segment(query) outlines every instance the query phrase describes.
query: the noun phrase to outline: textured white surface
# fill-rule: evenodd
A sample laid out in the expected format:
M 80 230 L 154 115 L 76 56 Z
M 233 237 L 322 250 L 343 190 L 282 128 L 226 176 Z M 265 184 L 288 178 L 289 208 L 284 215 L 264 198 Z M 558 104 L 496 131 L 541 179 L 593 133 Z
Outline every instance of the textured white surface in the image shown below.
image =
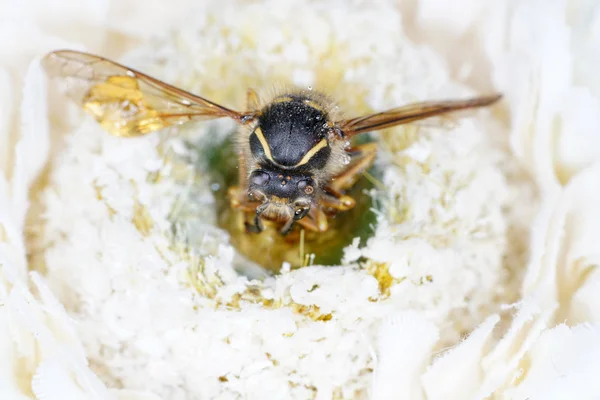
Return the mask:
M 591 49 L 600 42 L 600 8 L 583 1 L 520 1 L 483 5 L 476 1 L 446 2 L 423 0 L 410 9 L 384 2 L 313 2 L 299 10 L 290 1 L 208 1 L 197 7 L 180 0 L 161 11 L 161 4 L 98 1 L 82 2 L 6 2 L 0 5 L 0 167 L 0 347 L 0 399 L 37 399 L 334 398 L 508 398 L 597 398 L 600 392 L 590 375 L 598 369 L 598 237 L 600 156 L 598 61 Z M 133 140 L 111 138 L 85 116 L 61 106 L 64 98 L 45 103 L 45 86 L 36 59 L 49 50 L 66 46 L 117 57 L 126 48 L 125 62 L 165 80 L 231 106 L 242 106 L 246 86 L 267 86 L 276 81 L 330 90 L 349 114 L 430 98 L 459 97 L 496 88 L 506 94 L 505 113 L 478 112 L 452 130 L 421 129 L 418 139 L 401 149 L 395 132 L 381 136 L 380 165 L 386 190 L 376 195 L 382 204 L 373 238 L 346 249 L 343 267 L 307 267 L 251 283 L 233 270 L 235 251 L 214 225 L 214 204 L 207 180 L 200 175 L 194 185 L 195 241 L 202 244 L 195 257 L 171 245 L 168 213 L 187 189 L 184 183 L 171 179 L 156 148 L 164 132 Z M 369 267 L 386 264 L 391 286 L 382 292 Z M 154 223 L 146 235 L 135 224 L 141 206 Z M 27 192 L 50 157 L 51 168 L 28 198 Z M 211 127 L 226 130 L 227 124 L 203 124 L 192 129 L 199 138 Z M 146 181 L 150 172 L 164 174 L 157 185 Z M 167 143 L 180 149 L 177 138 Z

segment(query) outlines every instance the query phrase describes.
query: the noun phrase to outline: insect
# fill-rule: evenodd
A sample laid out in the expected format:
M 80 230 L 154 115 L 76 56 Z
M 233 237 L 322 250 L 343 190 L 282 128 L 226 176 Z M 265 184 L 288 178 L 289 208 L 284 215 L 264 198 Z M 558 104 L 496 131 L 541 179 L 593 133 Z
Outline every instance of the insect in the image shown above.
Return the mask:
M 289 234 L 295 223 L 310 231 L 322 232 L 328 229 L 328 218 L 337 213 L 347 211 L 355 206 L 355 200 L 344 194 L 373 163 L 376 155 L 376 144 L 351 145 L 351 140 L 358 135 L 457 111 L 491 105 L 502 97 L 498 94 L 462 100 L 420 102 L 356 118 L 344 119 L 337 114 L 330 99 L 315 91 L 291 91 L 277 94 L 267 101 L 261 101 L 256 91 L 248 90 L 248 110 L 241 112 L 235 111 L 170 85 L 145 74 L 99 56 L 71 50 L 60 50 L 48 54 L 43 61 L 48 72 L 65 80 L 68 95 L 97 120 L 110 134 L 121 137 L 136 137 L 170 126 L 197 120 L 229 118 L 238 123 L 237 146 L 239 177 L 238 186 L 229 189 L 231 207 L 244 211 L 246 217 L 246 231 L 257 233 L 263 231 L 263 219 L 275 222 L 283 235 Z

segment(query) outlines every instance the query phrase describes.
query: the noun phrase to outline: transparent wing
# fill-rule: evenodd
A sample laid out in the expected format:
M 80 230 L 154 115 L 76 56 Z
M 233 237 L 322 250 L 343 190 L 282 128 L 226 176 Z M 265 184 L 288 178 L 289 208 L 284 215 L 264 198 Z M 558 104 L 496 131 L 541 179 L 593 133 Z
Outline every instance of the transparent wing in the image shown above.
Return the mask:
M 249 115 L 234 111 L 175 87 L 137 71 L 96 55 L 70 50 L 63 50 L 50 53 L 43 59 L 43 65 L 50 76 L 57 77 L 64 82 L 67 95 L 89 113 L 110 133 L 116 136 L 129 137 L 140 136 L 159 129 L 193 120 L 210 119 L 228 117 L 242 123 L 248 120 Z
M 441 115 L 457 111 L 487 106 L 493 104 L 502 97 L 499 93 L 494 95 L 463 100 L 436 101 L 415 103 L 386 111 L 365 116 L 341 121 L 337 124 L 346 136 L 353 136 L 362 133 L 379 130 L 428 118 L 441 116 Z

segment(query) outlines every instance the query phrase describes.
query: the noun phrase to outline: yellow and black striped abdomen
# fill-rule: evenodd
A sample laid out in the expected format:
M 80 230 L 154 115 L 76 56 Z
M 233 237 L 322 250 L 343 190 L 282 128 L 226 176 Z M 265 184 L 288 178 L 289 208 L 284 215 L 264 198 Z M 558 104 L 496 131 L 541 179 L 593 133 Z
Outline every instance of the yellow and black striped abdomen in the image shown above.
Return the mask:
M 327 162 L 331 152 L 327 139 L 328 125 L 327 115 L 325 111 L 319 104 L 308 98 L 297 96 L 287 96 L 278 98 L 267 106 L 260 114 L 257 127 L 250 137 L 250 147 L 253 154 L 256 158 L 269 162 L 278 167 L 287 169 L 302 168 L 323 168 Z

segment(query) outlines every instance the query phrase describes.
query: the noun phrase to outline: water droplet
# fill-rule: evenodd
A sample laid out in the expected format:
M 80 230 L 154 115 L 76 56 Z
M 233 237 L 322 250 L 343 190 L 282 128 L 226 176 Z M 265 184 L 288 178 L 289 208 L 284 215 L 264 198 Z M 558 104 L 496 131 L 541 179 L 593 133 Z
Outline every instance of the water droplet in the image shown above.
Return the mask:
M 350 141 L 345 141 L 344 144 L 344 148 L 346 148 L 346 149 L 350 147 L 351 145 Z
M 344 156 L 342 160 L 343 164 L 346 165 L 350 164 L 351 159 L 350 158 L 349 156 Z
M 311 91 L 312 90 L 312 86 L 308 86 L 308 90 Z
M 218 183 L 212 183 L 211 186 L 211 190 L 216 192 L 217 191 L 220 189 L 220 184 Z

